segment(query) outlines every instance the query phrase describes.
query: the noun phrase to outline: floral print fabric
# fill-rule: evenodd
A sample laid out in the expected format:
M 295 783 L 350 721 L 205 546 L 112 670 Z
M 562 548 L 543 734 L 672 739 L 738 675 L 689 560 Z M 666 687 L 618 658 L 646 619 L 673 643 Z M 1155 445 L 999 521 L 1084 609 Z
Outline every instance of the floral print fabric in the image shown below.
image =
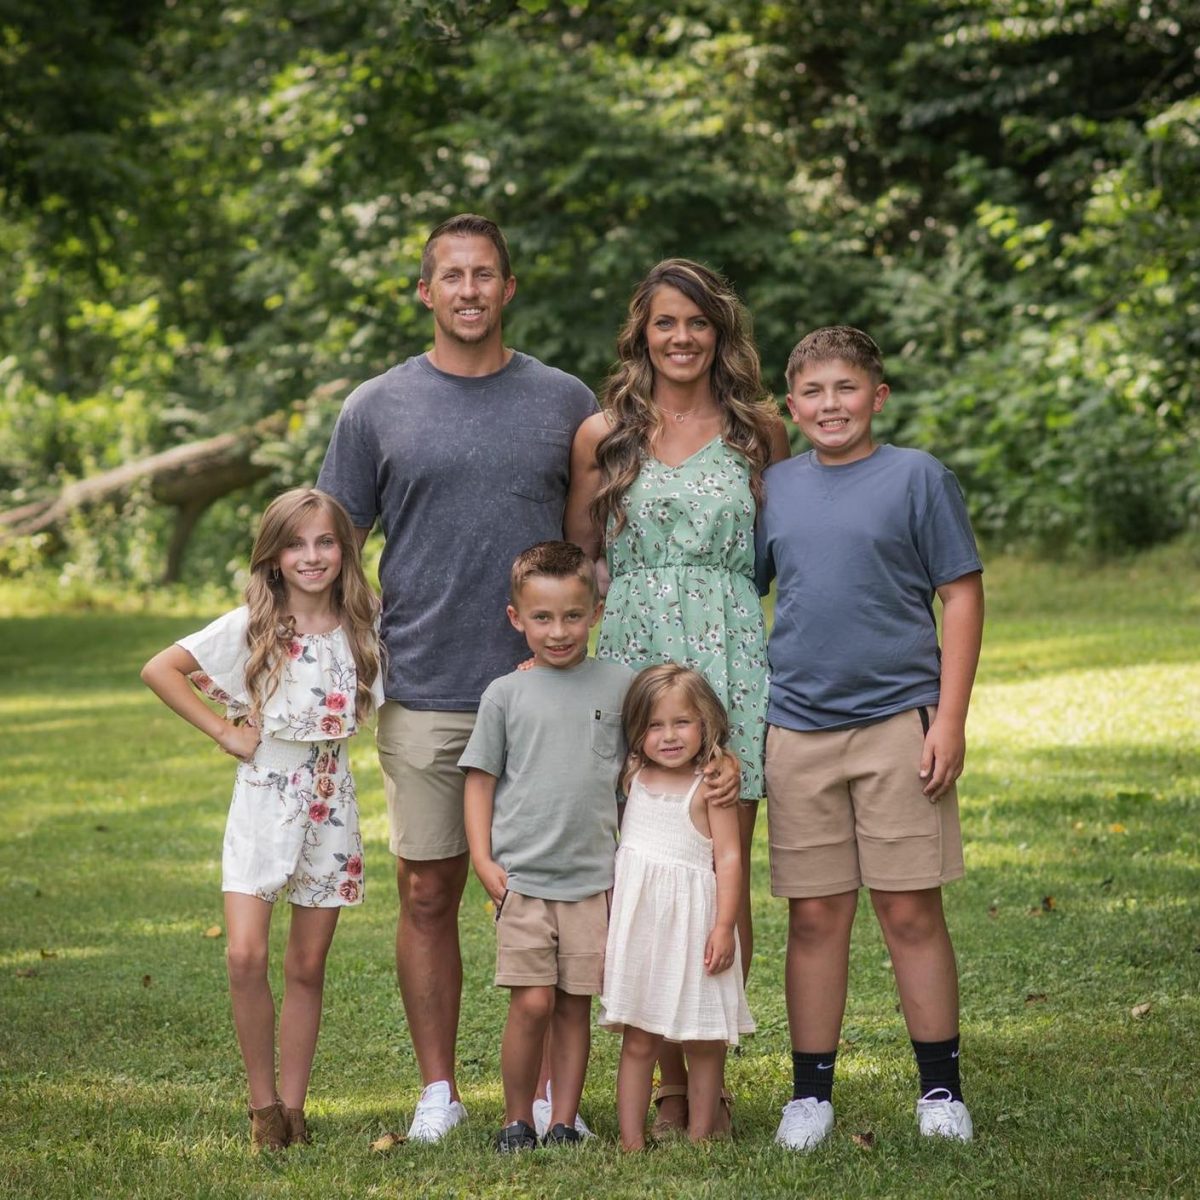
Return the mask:
M 251 894 L 270 902 L 281 898 L 308 908 L 359 904 L 363 896 L 363 854 L 355 789 L 342 741 L 296 742 L 268 738 L 261 742 L 252 762 L 239 764 L 225 834 L 222 860 L 223 890 Z
M 363 896 L 363 858 L 356 795 L 344 742 L 358 730 L 355 717 L 356 667 L 340 628 L 328 633 L 299 635 L 291 643 L 278 688 L 262 707 L 260 743 L 251 762 L 239 763 L 225 834 L 222 862 L 222 890 L 254 895 L 269 902 L 282 898 L 307 908 L 359 904 Z M 191 676 L 193 685 L 204 695 L 224 705 L 229 719 L 240 723 L 249 720 L 250 703 L 245 681 L 247 611 L 244 607 L 220 618 L 202 631 L 179 640 L 202 668 Z M 375 687 L 377 703 L 383 701 L 378 679 Z
M 352 736 L 357 730 L 355 714 L 356 667 L 341 627 L 330 632 L 293 637 L 277 689 L 263 704 L 260 723 L 265 735 L 292 741 L 332 740 Z M 219 618 L 200 632 L 178 640 L 188 650 L 201 666 L 201 672 L 193 676 L 193 682 L 205 695 L 225 705 L 227 718 L 236 722 L 247 718 L 251 709 L 244 673 L 249 654 L 246 638 L 249 611 L 243 606 Z M 383 701 L 382 680 L 378 676 L 371 686 L 377 708 Z
M 763 752 L 767 698 L 767 665 L 762 610 L 753 580 L 755 507 L 747 462 L 718 437 L 674 468 L 648 456 L 624 500 L 628 522 L 607 548 L 611 579 L 596 656 L 615 659 L 637 670 L 657 663 L 676 662 L 702 673 L 727 709 L 731 726 L 730 747 L 742 762 L 741 798 L 758 800 L 763 794 Z

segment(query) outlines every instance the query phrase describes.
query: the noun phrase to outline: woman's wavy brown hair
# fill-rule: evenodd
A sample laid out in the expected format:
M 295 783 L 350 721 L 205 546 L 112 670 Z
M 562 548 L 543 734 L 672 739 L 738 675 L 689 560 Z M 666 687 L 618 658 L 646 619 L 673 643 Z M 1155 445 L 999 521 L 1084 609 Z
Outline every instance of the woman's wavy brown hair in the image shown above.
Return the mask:
M 333 605 L 355 664 L 357 680 L 355 710 L 358 721 L 364 720 L 372 708 L 370 685 L 381 668 L 381 654 L 376 625 L 379 603 L 366 580 L 352 522 L 344 507 L 334 497 L 310 487 L 287 491 L 274 499 L 263 514 L 251 556 L 250 578 L 244 594 L 249 613 L 247 640 L 250 651 L 245 676 L 253 714 L 257 717 L 265 700 L 274 692 L 287 659 L 289 646 L 296 636 L 294 616 L 288 613 L 286 584 L 278 570 L 278 558 L 304 522 L 318 510 L 328 515 L 342 552 L 341 572 L 333 585 Z
M 723 415 L 723 440 L 747 460 L 751 474 L 751 489 L 757 505 L 762 503 L 761 476 L 771 458 L 771 431 L 779 415 L 763 385 L 748 312 L 726 279 L 703 265 L 686 259 L 666 259 L 655 266 L 636 288 L 617 343 L 618 363 L 604 385 L 601 403 L 612 426 L 597 445 L 596 455 L 602 483 L 590 507 L 591 518 L 602 531 L 612 522 L 612 537 L 625 525 L 624 497 L 636 478 L 656 433 L 664 426 L 662 415 L 653 401 L 654 371 L 649 355 L 646 332 L 653 297 L 660 287 L 673 287 L 694 303 L 715 327 L 717 337 L 710 377 L 712 391 Z
M 702 728 L 701 745 L 696 765 L 702 769 L 722 755 L 729 736 L 729 722 L 724 707 L 709 683 L 696 671 L 676 663 L 666 663 L 646 668 L 638 673 L 627 691 L 622 710 L 622 721 L 628 749 L 628 756 L 622 779 L 622 789 L 627 796 L 633 777 L 646 763 L 643 748 L 655 704 L 665 693 L 678 688 L 688 703 L 699 715 Z

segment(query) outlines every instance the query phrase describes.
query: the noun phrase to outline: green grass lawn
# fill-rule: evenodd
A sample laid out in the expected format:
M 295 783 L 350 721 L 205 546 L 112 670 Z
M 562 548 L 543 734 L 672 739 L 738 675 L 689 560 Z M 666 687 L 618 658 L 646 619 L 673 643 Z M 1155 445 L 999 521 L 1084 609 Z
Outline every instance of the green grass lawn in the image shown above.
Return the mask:
M 494 946 L 484 894 L 473 879 L 461 912 L 466 969 L 459 1077 L 472 1121 L 444 1146 L 371 1154 L 368 1143 L 386 1129 L 404 1128 L 420 1085 L 393 977 L 394 895 L 379 772 L 369 738 L 354 747 L 368 857 L 366 906 L 346 912 L 330 957 L 326 1015 L 308 1107 L 317 1142 L 275 1161 L 249 1159 L 241 1068 L 229 1019 L 221 941 L 202 934 L 221 919 L 218 858 L 233 763 L 167 711 L 137 682 L 140 663 L 218 608 L 19 615 L 27 598 L 0 621 L 0 715 L 10 731 L 1 754 L 5 835 L 0 842 L 0 1194 L 31 1197 L 634 1196 L 1183 1196 L 1200 1194 L 1200 572 L 1184 552 L 1094 570 L 999 560 L 988 570 L 989 620 L 961 793 L 968 876 L 945 897 L 962 976 L 964 1080 L 978 1135 L 972 1146 L 923 1143 L 915 1132 L 913 1067 L 884 946 L 865 903 L 856 930 L 832 1141 L 806 1157 L 772 1147 L 780 1106 L 789 1098 L 790 1066 L 782 984 L 786 906 L 768 895 L 765 820 L 756 845 L 756 954 L 749 995 L 760 1031 L 730 1063 L 738 1140 L 702 1149 L 678 1146 L 627 1159 L 616 1150 L 613 1093 L 618 1039 L 597 1030 L 583 1110 L 601 1140 L 579 1153 L 497 1158 L 489 1144 L 502 1113 L 497 1054 L 506 996 L 489 985 Z M 869 1150 L 851 1135 L 873 1133 Z

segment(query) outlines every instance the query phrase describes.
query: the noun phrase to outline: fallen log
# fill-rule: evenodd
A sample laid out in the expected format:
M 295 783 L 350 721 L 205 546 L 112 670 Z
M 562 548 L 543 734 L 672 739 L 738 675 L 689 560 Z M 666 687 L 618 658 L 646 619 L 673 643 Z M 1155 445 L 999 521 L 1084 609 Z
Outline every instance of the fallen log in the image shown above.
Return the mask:
M 197 520 L 215 500 L 272 475 L 274 467 L 254 461 L 253 454 L 263 441 L 281 434 L 287 421 L 283 414 L 275 414 L 250 427 L 179 446 L 66 485 L 58 494 L 0 512 L 0 536 L 19 537 L 55 531 L 71 513 L 120 499 L 136 486 L 147 483 L 153 500 L 177 509 L 175 524 L 167 551 L 163 582 L 178 581 L 184 552 Z

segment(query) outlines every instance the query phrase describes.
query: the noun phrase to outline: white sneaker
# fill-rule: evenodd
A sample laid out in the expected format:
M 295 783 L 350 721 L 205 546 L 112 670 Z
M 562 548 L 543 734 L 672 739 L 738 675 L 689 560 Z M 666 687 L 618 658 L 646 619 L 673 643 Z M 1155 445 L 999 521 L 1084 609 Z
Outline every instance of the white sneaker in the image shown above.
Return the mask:
M 953 1100 L 949 1091 L 943 1087 L 932 1090 L 917 1102 L 916 1112 L 920 1134 L 927 1137 L 942 1137 L 967 1142 L 973 1140 L 973 1124 L 968 1110 L 962 1101 Z
M 452 1100 L 449 1082 L 442 1080 L 425 1086 L 417 1105 L 407 1133 L 408 1140 L 427 1143 L 437 1143 L 453 1128 L 468 1117 L 462 1102 Z
M 534 1099 L 532 1108 L 535 1130 L 540 1141 L 546 1134 L 550 1127 L 552 1109 L 551 1086 L 548 1081 L 545 1099 L 538 1097 Z M 575 1117 L 574 1128 L 583 1140 L 591 1139 L 596 1136 L 586 1124 L 581 1116 L 577 1113 Z
M 827 1138 L 834 1127 L 834 1110 L 830 1101 L 820 1101 L 813 1097 L 791 1100 L 782 1110 L 782 1118 L 775 1137 L 775 1142 L 790 1149 L 799 1150 L 811 1149 Z

